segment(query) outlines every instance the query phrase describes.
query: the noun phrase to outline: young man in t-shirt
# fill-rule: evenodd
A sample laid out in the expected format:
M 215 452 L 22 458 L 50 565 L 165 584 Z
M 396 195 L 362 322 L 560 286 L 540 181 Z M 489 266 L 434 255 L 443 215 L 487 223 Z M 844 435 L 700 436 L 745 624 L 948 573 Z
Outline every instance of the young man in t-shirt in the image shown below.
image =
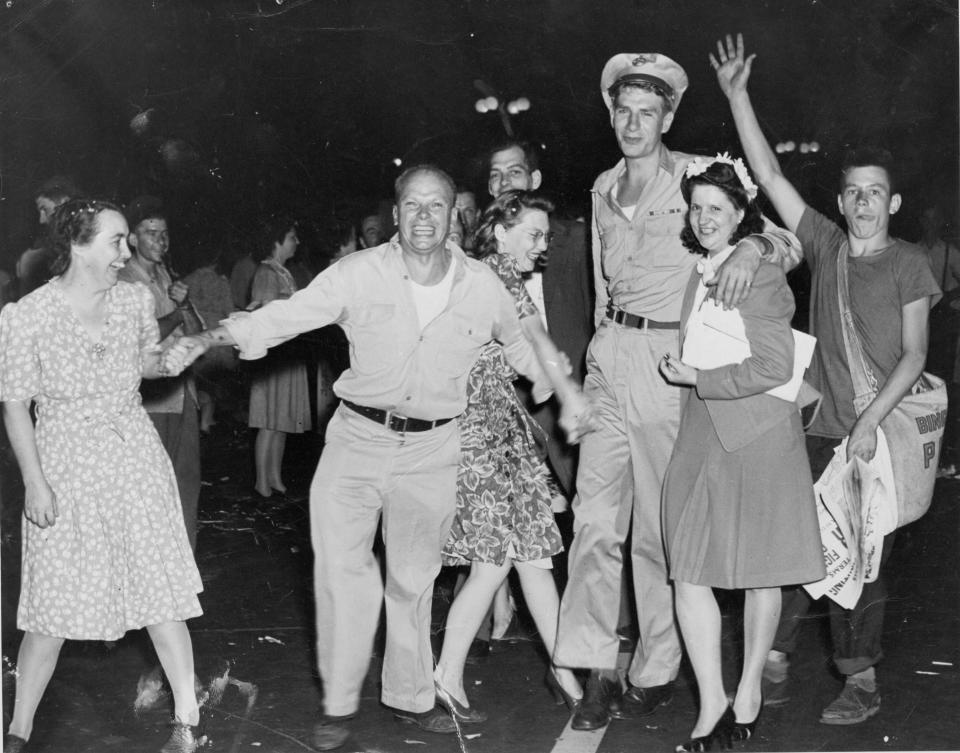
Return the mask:
M 921 248 L 890 236 L 888 223 L 901 204 L 901 196 L 895 190 L 890 154 L 884 150 L 862 150 L 849 153 L 843 163 L 838 205 L 846 224 L 846 231 L 807 205 L 781 171 L 773 151 L 764 138 L 746 88 L 755 54 L 744 59 L 743 40 L 739 34 L 735 44 L 729 35 L 710 58 L 720 86 L 728 98 L 740 139 L 756 180 L 772 202 L 786 227 L 797 235 L 812 273 L 810 324 L 819 344 L 807 376 L 823 395 L 822 409 L 807 434 L 807 447 L 814 479 L 819 477 L 844 437 L 848 436 L 847 460 L 857 456 L 868 461 L 875 455 L 878 426 L 920 377 L 926 358 L 929 308 L 940 292 Z M 881 705 L 874 667 L 883 656 L 880 643 L 886 595 L 882 571 L 895 535 L 885 537 L 878 580 L 864 585 L 861 598 L 851 611 L 829 602 L 835 666 L 847 678 L 843 691 L 821 713 L 821 723 L 837 725 L 857 724 L 874 715 Z M 853 388 L 843 339 L 837 284 L 837 255 L 846 253 L 852 314 L 869 364 L 879 380 L 880 391 L 858 418 L 853 406 Z M 787 657 L 795 644 L 801 618 L 809 608 L 810 599 L 800 587 L 784 591 L 783 610 L 774 645 L 765 667 L 765 704 L 770 705 L 786 702 Z

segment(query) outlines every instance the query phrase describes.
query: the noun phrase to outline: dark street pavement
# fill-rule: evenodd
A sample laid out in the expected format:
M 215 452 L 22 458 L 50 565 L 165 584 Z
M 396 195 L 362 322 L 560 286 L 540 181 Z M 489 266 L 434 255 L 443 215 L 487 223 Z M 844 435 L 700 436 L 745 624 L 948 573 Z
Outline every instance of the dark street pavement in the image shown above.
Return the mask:
M 300 753 L 311 750 L 310 731 L 318 712 L 323 687 L 316 676 L 312 642 L 311 556 L 305 499 L 252 500 L 251 435 L 244 426 L 220 424 L 203 440 L 204 477 L 197 558 L 204 584 L 203 617 L 191 622 L 199 682 L 213 694 L 205 726 L 215 752 Z M 855 727 L 827 727 L 818 722 L 820 709 L 834 698 L 842 683 L 830 666 L 822 604 L 805 627 L 793 668 L 790 704 L 765 711 L 755 740 L 739 747 L 760 751 L 960 750 L 960 480 L 940 479 L 929 515 L 901 531 L 889 566 L 891 599 L 887 611 L 884 660 L 878 671 L 884 700 L 879 715 Z M 689 668 L 683 669 L 675 702 L 650 717 L 614 721 L 604 732 L 570 733 L 565 708 L 554 704 L 543 683 L 547 664 L 526 620 L 522 619 L 507 641 L 498 643 L 485 663 L 466 671 L 471 702 L 491 715 L 486 723 L 466 728 L 467 738 L 431 735 L 395 722 L 378 700 L 379 660 L 374 655 L 353 737 L 343 750 L 347 753 L 506 753 L 511 752 L 618 753 L 673 750 L 691 729 L 695 716 L 695 690 Z M 36 719 L 36 729 L 28 750 L 38 753 L 156 753 L 166 738 L 171 702 L 150 673 L 156 663 L 142 630 L 111 646 L 100 642 L 69 642 Z M 15 464 L 6 449 L 2 454 L 2 623 L 4 727 L 10 711 L 14 664 L 20 635 L 15 628 L 19 570 L 19 517 L 23 494 Z M 285 471 L 293 492 L 304 494 L 322 443 L 317 434 L 290 438 Z M 736 675 L 739 604 L 731 597 L 724 602 L 725 653 L 730 688 Z M 436 634 L 447 605 L 449 577 L 443 575 L 435 602 Z

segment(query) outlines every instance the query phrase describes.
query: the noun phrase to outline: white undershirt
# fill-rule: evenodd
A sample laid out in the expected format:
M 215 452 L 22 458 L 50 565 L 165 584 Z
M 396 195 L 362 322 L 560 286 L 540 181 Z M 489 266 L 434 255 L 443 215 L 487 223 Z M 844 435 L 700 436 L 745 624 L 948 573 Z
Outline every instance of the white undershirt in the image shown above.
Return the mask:
M 636 204 L 627 206 L 620 205 L 617 201 L 619 207 L 621 211 L 628 220 L 628 221 L 632 221 L 634 215 L 636 211 L 637 206 Z
M 451 256 L 451 260 L 448 271 L 442 280 L 438 284 L 427 286 L 418 284 L 411 279 L 410 284 L 417 312 L 421 330 L 442 312 L 448 303 L 454 275 L 456 259 Z
M 545 330 L 549 331 L 547 324 L 547 319 L 545 313 L 545 304 L 543 288 L 543 273 L 538 271 L 534 271 L 529 276 L 525 276 L 523 282 L 528 293 L 534 302 L 537 308 Z

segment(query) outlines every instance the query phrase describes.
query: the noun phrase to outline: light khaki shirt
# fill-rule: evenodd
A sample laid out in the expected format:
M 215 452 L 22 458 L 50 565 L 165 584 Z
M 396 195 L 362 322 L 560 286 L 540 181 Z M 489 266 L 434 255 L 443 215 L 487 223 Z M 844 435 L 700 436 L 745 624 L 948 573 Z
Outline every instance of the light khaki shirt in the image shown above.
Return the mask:
M 467 378 L 483 345 L 492 340 L 501 341 L 509 364 L 536 383 L 536 399 L 542 402 L 551 392 L 532 349 L 521 330 L 514 301 L 496 274 L 483 263 L 469 258 L 454 244 L 447 244 L 456 265 L 449 300 L 439 315 L 421 328 L 401 248 L 395 235 L 389 242 L 344 257 L 316 277 L 310 285 L 284 300 L 276 300 L 251 313 L 239 312 L 223 323 L 241 351 L 241 359 L 261 358 L 267 349 L 308 331 L 336 322 L 344 331 L 350 344 L 350 366 L 333 385 L 336 396 L 358 404 L 395 412 L 406 417 L 434 420 L 458 416 L 465 409 Z
M 596 293 L 595 326 L 603 321 L 608 303 L 627 312 L 660 322 L 679 322 L 684 291 L 698 256 L 690 252 L 679 240 L 688 210 L 680 189 L 681 179 L 693 155 L 672 151 L 662 145 L 657 174 L 644 188 L 630 220 L 622 211 L 616 199 L 617 183 L 627 168 L 624 159 L 598 177 L 592 190 L 592 243 Z M 774 254 L 769 260 L 779 263 L 785 256 L 793 267 L 800 260 L 800 248 L 796 236 L 768 223 L 763 236 L 773 246 Z

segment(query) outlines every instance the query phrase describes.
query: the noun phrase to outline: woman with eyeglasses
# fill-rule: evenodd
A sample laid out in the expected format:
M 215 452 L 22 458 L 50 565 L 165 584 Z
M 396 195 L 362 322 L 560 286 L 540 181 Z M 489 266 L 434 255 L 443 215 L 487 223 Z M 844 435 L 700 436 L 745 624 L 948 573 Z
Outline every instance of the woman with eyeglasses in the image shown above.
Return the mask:
M 471 565 L 470 575 L 452 604 L 447 620 L 442 651 L 434 676 L 438 698 L 461 724 L 485 721 L 486 715 L 470 706 L 462 683 L 467 652 L 496 591 L 512 567 L 516 567 L 525 599 L 548 654 L 552 656 L 557 630 L 559 599 L 551 568 L 552 556 L 562 552 L 561 538 L 551 510 L 551 501 L 558 493 L 537 448 L 536 435 L 542 431 L 521 405 L 512 384 L 517 375 L 507 364 L 497 342 L 488 343 L 469 376 L 467 409 L 459 419 L 461 444 L 457 513 L 444 553 L 444 565 Z M 531 271 L 548 246 L 550 201 L 529 191 L 508 191 L 497 198 L 483 214 L 476 236 L 476 255 L 496 272 L 514 297 L 524 331 L 542 360 L 556 364 L 566 361 L 547 335 L 540 313 L 523 284 L 522 275 Z M 572 671 L 551 666 L 546 681 L 557 699 L 573 709 L 583 693 Z M 589 407 L 578 387 L 569 376 L 564 384 L 555 385 L 557 397 L 566 406 L 575 400 L 580 414 L 588 415 Z
M 185 621 L 202 614 L 197 596 L 203 588 L 188 539 L 172 464 L 140 400 L 140 379 L 162 377 L 153 296 L 143 284 L 118 282 L 118 273 L 130 257 L 127 222 L 117 206 L 100 200 L 71 200 L 57 209 L 51 222 L 52 280 L 0 312 L 0 397 L 6 429 L 23 478 L 22 569 L 17 625 L 24 633 L 17 660 L 15 705 L 2 750 L 23 751 L 34 730 L 34 716 L 55 669 L 64 640 L 117 640 L 130 630 L 146 627 L 171 687 L 175 706 L 174 728 L 161 753 L 191 753 L 197 748 L 199 714 L 191 639 Z M 30 419 L 31 402 L 36 406 L 37 424 Z

